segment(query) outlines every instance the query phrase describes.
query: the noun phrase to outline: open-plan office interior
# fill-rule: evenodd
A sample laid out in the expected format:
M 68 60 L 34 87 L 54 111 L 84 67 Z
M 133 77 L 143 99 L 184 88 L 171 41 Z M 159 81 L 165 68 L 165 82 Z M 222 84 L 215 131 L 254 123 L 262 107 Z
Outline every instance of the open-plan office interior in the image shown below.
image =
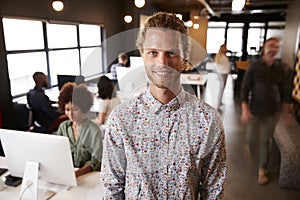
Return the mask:
M 129 57 L 129 69 L 119 70 L 120 77 L 127 74 L 119 83 L 121 100 L 126 101 L 130 96 L 147 89 L 148 83 L 139 53 L 135 45 L 136 35 L 149 15 L 159 11 L 165 11 L 178 14 L 185 23 L 195 46 L 191 60 L 196 73 L 183 75 L 180 80 L 199 97 L 217 109 L 216 100 L 219 91 L 218 78 L 215 72 L 214 57 L 222 43 L 226 43 L 230 53 L 227 54 L 232 66 L 231 73 L 228 77 L 221 106 L 219 111 L 224 123 L 228 157 L 228 176 L 225 191 L 225 199 L 289 199 L 298 199 L 300 195 L 300 162 L 299 158 L 300 136 L 300 60 L 300 4 L 298 0 L 247 0 L 240 11 L 232 10 L 232 0 L 217 1 L 207 0 L 175 0 L 171 1 L 155 0 L 145 0 L 145 5 L 139 8 L 135 4 L 135 0 L 62 0 L 63 8 L 60 12 L 53 9 L 51 0 L 0 0 L 0 128 L 4 129 L 26 131 L 31 124 L 28 120 L 28 113 L 23 112 L 26 108 L 26 93 L 35 86 L 32 77 L 34 72 L 41 71 L 48 75 L 49 87 L 45 91 L 52 101 L 57 99 L 61 85 L 66 82 L 86 83 L 90 90 L 96 94 L 98 78 L 104 74 L 110 77 L 110 67 L 116 62 L 119 52 L 126 52 Z M 240 95 L 240 86 L 246 67 L 241 65 L 250 63 L 259 57 L 261 48 L 266 39 L 272 37 L 281 37 L 281 50 L 278 58 L 284 62 L 294 71 L 293 82 L 293 115 L 295 122 L 292 128 L 278 128 L 277 132 L 282 133 L 275 136 L 270 160 L 270 172 L 271 180 L 268 185 L 261 186 L 256 183 L 258 153 L 250 160 L 243 155 L 243 147 L 245 128 L 240 121 L 241 108 Z M 91 199 L 102 191 L 99 174 L 94 171 L 91 176 L 77 177 L 77 188 L 68 194 L 55 194 L 52 199 Z M 5 187 L 0 193 L 0 197 L 9 193 L 15 193 L 12 197 L 18 197 L 18 191 Z

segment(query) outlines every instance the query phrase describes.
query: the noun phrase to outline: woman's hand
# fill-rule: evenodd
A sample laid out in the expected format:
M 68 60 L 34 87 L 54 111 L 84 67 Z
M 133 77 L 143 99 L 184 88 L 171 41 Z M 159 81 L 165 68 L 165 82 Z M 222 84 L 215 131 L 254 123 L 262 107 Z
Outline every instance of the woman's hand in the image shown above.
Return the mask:
M 92 167 L 89 165 L 84 165 L 84 166 L 75 171 L 75 176 L 77 177 L 83 175 L 92 171 Z

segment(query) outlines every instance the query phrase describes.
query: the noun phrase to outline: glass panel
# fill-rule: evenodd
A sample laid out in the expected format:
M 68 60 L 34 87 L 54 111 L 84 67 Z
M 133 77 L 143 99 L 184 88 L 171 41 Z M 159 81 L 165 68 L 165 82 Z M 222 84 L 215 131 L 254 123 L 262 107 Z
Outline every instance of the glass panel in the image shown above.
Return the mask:
M 101 48 L 99 47 L 95 48 L 85 48 L 81 49 L 81 59 L 82 63 L 81 70 L 83 76 L 86 77 L 93 76 L 98 74 L 103 73 L 102 59 L 101 52 Z
M 49 62 L 50 68 L 51 82 L 52 86 L 57 84 L 57 74 L 68 75 L 80 75 L 79 66 L 79 53 L 78 49 L 73 49 L 75 50 L 64 50 L 50 51 L 49 54 Z
M 74 25 L 53 24 L 52 24 L 47 24 L 48 48 L 61 48 L 76 47 L 78 46 L 77 37 L 77 33 L 76 26 Z
M 284 22 L 280 22 L 274 21 L 276 22 L 268 22 L 268 26 L 271 27 L 280 27 L 284 28 L 286 23 L 283 21 Z
M 18 50 L 39 49 L 43 49 L 44 47 L 43 30 L 42 23 L 41 21 L 25 20 L 13 19 L 3 18 L 3 25 L 6 50 L 10 51 L 13 50 Z
M 12 96 L 28 92 L 29 90 L 30 89 L 34 87 L 34 82 L 32 76 L 34 72 L 39 71 L 43 72 L 47 75 L 47 67 L 46 56 L 45 52 L 36 52 L 34 53 L 27 53 L 13 54 L 9 54 L 7 55 L 8 67 L 11 89 Z
M 249 27 L 253 27 L 258 28 L 258 27 L 263 28 L 265 27 L 265 23 L 255 23 L 251 22 L 253 23 L 249 23 Z
M 248 38 L 247 51 L 249 55 L 257 55 L 259 52 L 263 42 L 264 33 L 264 29 L 258 28 L 249 28 L 248 33 Z
M 244 23 L 229 23 L 228 26 L 231 27 L 239 27 L 239 28 L 244 26 Z
M 225 40 L 225 28 L 208 28 L 207 33 L 207 52 L 210 53 L 217 53 L 219 49 L 220 45 L 224 44 Z
M 266 37 L 267 39 L 271 37 L 277 37 L 281 39 L 283 39 L 284 33 L 284 29 L 270 29 L 270 27 L 267 31 L 267 37 Z
M 227 46 L 228 50 L 233 51 L 231 52 L 236 53 L 237 56 L 241 56 L 242 54 L 242 35 L 243 29 L 241 28 L 228 28 L 227 35 Z
M 101 37 L 100 26 L 94 25 L 80 24 L 79 27 L 80 45 L 81 46 L 93 46 L 100 45 L 101 43 Z
M 226 26 L 226 22 L 208 22 L 208 26 L 209 28 L 213 27 L 218 28 L 225 28 Z

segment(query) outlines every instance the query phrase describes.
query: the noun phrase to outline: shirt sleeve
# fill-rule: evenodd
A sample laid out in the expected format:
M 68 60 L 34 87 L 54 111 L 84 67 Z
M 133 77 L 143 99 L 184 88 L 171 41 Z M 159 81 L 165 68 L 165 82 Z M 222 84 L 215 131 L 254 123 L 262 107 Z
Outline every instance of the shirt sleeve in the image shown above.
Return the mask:
M 104 192 L 103 199 L 116 199 L 116 200 L 125 198 L 124 189 L 125 185 L 126 165 L 126 157 L 122 138 L 123 132 L 121 125 L 116 116 L 115 112 L 112 112 L 109 118 L 104 138 L 104 146 L 102 162 L 101 171 L 101 179 L 105 188 Z
M 208 143 L 208 148 L 210 149 L 208 153 L 205 157 L 203 161 L 202 173 L 202 177 L 200 190 L 200 194 L 203 199 L 212 200 L 216 200 L 223 199 L 224 195 L 225 180 L 227 172 L 226 163 L 226 152 L 225 139 L 224 128 L 220 117 L 216 117 L 216 118 L 211 126 L 209 136 L 214 138 L 206 140 L 208 141 L 212 140 L 213 143 Z
M 89 132 L 88 136 L 89 134 L 89 137 L 86 137 L 84 141 L 85 147 L 87 148 L 91 155 L 91 159 L 86 162 L 85 164 L 89 165 L 92 167 L 93 171 L 99 171 L 101 166 L 102 154 L 103 148 L 101 131 L 99 127 L 96 125 L 92 126 L 91 124 L 89 127 L 90 134 Z M 94 122 L 89 122 L 92 123 Z
M 246 71 L 242 81 L 241 94 L 241 101 L 243 102 L 247 102 L 248 104 L 249 99 L 249 95 L 253 82 L 252 84 L 253 76 L 251 65 Z

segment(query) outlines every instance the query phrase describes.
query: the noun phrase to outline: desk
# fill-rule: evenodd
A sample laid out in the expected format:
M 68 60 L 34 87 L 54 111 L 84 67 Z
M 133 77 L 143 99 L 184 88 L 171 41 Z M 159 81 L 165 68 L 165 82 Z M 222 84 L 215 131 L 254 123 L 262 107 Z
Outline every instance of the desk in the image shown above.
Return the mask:
M 79 177 L 77 177 L 77 187 L 71 187 L 68 191 L 64 192 L 59 192 L 54 195 L 51 199 L 52 200 L 83 200 L 87 199 L 92 200 L 99 200 L 103 194 L 104 189 L 100 181 L 100 172 L 98 171 L 96 172 L 92 172 Z M 20 192 L 21 186 L 20 184 L 18 187 L 12 187 L 8 186 L 1 191 L 0 192 L 0 199 L 6 200 L 17 200 Z M 0 167 L 3 168 L 7 168 L 7 164 L 4 157 L 0 157 Z M 9 174 L 9 172 L 5 172 L 1 177 L 3 180 L 5 176 Z
M 196 94 L 198 98 L 201 98 L 201 87 L 205 86 L 207 80 L 204 74 L 181 74 L 180 80 L 181 82 L 181 84 L 194 85 L 196 85 L 197 89 L 197 90 Z

